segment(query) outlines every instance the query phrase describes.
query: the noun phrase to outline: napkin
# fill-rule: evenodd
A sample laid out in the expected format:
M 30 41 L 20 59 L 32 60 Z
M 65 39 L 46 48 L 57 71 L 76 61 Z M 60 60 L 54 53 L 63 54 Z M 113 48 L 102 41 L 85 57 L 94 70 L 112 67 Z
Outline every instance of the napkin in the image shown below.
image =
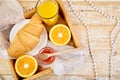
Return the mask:
M 6 59 L 14 59 L 7 54 L 7 50 L 9 45 L 8 39 L 9 37 L 9 33 L 11 29 L 13 24 L 15 24 L 20 21 L 24 19 L 23 10 L 18 1 L 16 0 L 0 0 L 0 9 L 2 12 L 0 14 L 1 15 L 0 18 L 0 58 L 6 57 Z M 73 69 L 77 66 L 81 66 L 84 62 L 84 61 L 87 56 L 89 52 L 90 51 L 86 48 L 82 49 L 78 49 L 74 51 L 68 52 L 65 53 L 60 55 L 56 56 L 55 61 L 51 64 L 47 66 L 52 68 L 51 69 L 55 72 L 54 73 L 57 75 L 61 76 L 66 73 Z M 56 52 L 60 52 L 66 50 L 70 50 L 75 49 L 75 47 L 67 45 L 63 46 L 57 46 L 52 43 L 49 41 L 48 40 L 47 46 L 53 48 Z
M 0 31 L 2 31 L 5 35 L 9 33 L 10 30 L 13 25 L 14 24 L 24 19 L 23 10 L 22 6 L 21 6 L 17 0 L 0 0 L 0 12 L 1 10 L 0 15 Z M 8 35 L 7 36 L 8 38 Z
M 63 46 L 57 46 L 52 43 L 49 41 L 48 42 L 47 46 L 52 48 L 57 52 L 65 51 L 66 50 L 70 50 L 70 52 L 66 52 L 62 54 L 56 56 L 55 61 L 51 64 L 49 65 L 56 75 L 61 76 L 70 71 L 73 69 L 73 71 L 76 67 L 77 66 L 81 66 L 84 62 L 85 58 L 87 58 L 89 54 L 89 52 L 88 48 L 80 49 L 76 49 L 75 51 L 75 48 L 71 46 L 67 45 Z M 71 51 L 72 50 L 74 51 Z
M 24 15 L 22 6 L 20 4 L 17 0 L 0 0 L 0 12 L 1 10 L 0 15 L 0 59 L 2 57 L 3 58 L 4 57 L 11 58 L 7 53 L 7 51 L 6 51 L 9 45 L 8 39 L 9 37 L 9 33 L 13 25 L 14 24 L 15 24 L 24 19 Z

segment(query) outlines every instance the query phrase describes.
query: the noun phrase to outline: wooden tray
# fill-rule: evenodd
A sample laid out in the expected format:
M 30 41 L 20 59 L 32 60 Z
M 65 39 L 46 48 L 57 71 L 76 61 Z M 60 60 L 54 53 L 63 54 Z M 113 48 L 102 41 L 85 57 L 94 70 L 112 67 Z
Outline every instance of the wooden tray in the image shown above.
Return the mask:
M 72 30 L 71 24 L 68 18 L 68 16 L 63 5 L 62 1 L 60 0 L 55 0 L 58 2 L 59 8 L 59 12 L 60 16 L 64 19 L 57 23 L 63 23 L 69 26 L 70 29 L 72 33 L 72 39 L 74 39 L 70 41 L 69 45 L 76 46 L 77 46 L 76 42 L 77 44 L 77 40 L 76 37 L 73 31 Z M 51 72 L 52 72 L 51 68 L 49 68 L 39 71 L 40 69 L 40 67 L 39 67 L 37 72 L 35 72 L 37 73 L 32 76 L 22 80 L 32 80 L 36 78 L 40 77 Z M 14 67 L 15 60 L 11 60 L 13 59 L 9 60 L 8 59 L 11 69 L 11 70 L 15 80 L 17 80 L 21 79 L 17 74 Z M 24 13 L 25 18 L 29 18 L 35 13 L 37 12 L 35 11 L 37 10 L 33 9 L 29 11 Z

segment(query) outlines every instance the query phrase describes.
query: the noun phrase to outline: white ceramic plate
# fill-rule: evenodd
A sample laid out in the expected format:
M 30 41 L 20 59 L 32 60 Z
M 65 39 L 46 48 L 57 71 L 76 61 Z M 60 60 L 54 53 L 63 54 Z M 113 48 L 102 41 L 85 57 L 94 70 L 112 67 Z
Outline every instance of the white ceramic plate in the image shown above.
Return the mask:
M 44 30 L 40 37 L 40 40 L 37 46 L 32 50 L 26 53 L 27 54 L 32 55 L 33 56 L 38 54 L 39 50 L 46 46 L 48 38 L 46 29 L 44 27 Z M 11 30 L 9 38 L 10 42 L 12 42 L 15 37 L 17 32 L 26 24 L 29 23 L 30 19 L 26 19 L 22 21 L 16 24 L 15 24 Z

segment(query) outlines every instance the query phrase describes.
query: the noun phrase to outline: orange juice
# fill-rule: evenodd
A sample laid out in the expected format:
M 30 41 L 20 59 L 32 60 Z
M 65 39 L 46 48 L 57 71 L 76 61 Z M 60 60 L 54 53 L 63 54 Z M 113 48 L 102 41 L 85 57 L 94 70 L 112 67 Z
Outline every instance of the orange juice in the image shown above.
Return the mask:
M 54 0 L 46 0 L 40 4 L 38 4 L 37 9 L 37 11 L 40 16 L 45 23 L 49 25 L 53 25 L 57 22 L 58 16 L 58 7 L 57 2 L 56 4 Z

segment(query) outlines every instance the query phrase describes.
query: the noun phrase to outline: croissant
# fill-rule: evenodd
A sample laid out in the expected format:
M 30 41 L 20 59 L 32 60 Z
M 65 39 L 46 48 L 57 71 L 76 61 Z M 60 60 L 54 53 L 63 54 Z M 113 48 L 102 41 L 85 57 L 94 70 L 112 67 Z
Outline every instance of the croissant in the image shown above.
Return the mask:
M 31 24 L 42 24 L 42 21 L 39 15 L 37 13 L 33 15 L 30 21 Z
M 13 57 L 17 58 L 23 55 L 27 52 L 31 50 L 37 45 L 40 40 L 40 36 L 43 31 L 43 27 L 44 27 L 41 21 L 41 20 L 34 18 L 35 17 L 37 16 L 33 16 L 33 17 L 32 19 L 31 17 L 30 23 L 26 24 L 22 29 L 18 31 L 14 39 L 11 43 L 8 49 L 8 54 Z

